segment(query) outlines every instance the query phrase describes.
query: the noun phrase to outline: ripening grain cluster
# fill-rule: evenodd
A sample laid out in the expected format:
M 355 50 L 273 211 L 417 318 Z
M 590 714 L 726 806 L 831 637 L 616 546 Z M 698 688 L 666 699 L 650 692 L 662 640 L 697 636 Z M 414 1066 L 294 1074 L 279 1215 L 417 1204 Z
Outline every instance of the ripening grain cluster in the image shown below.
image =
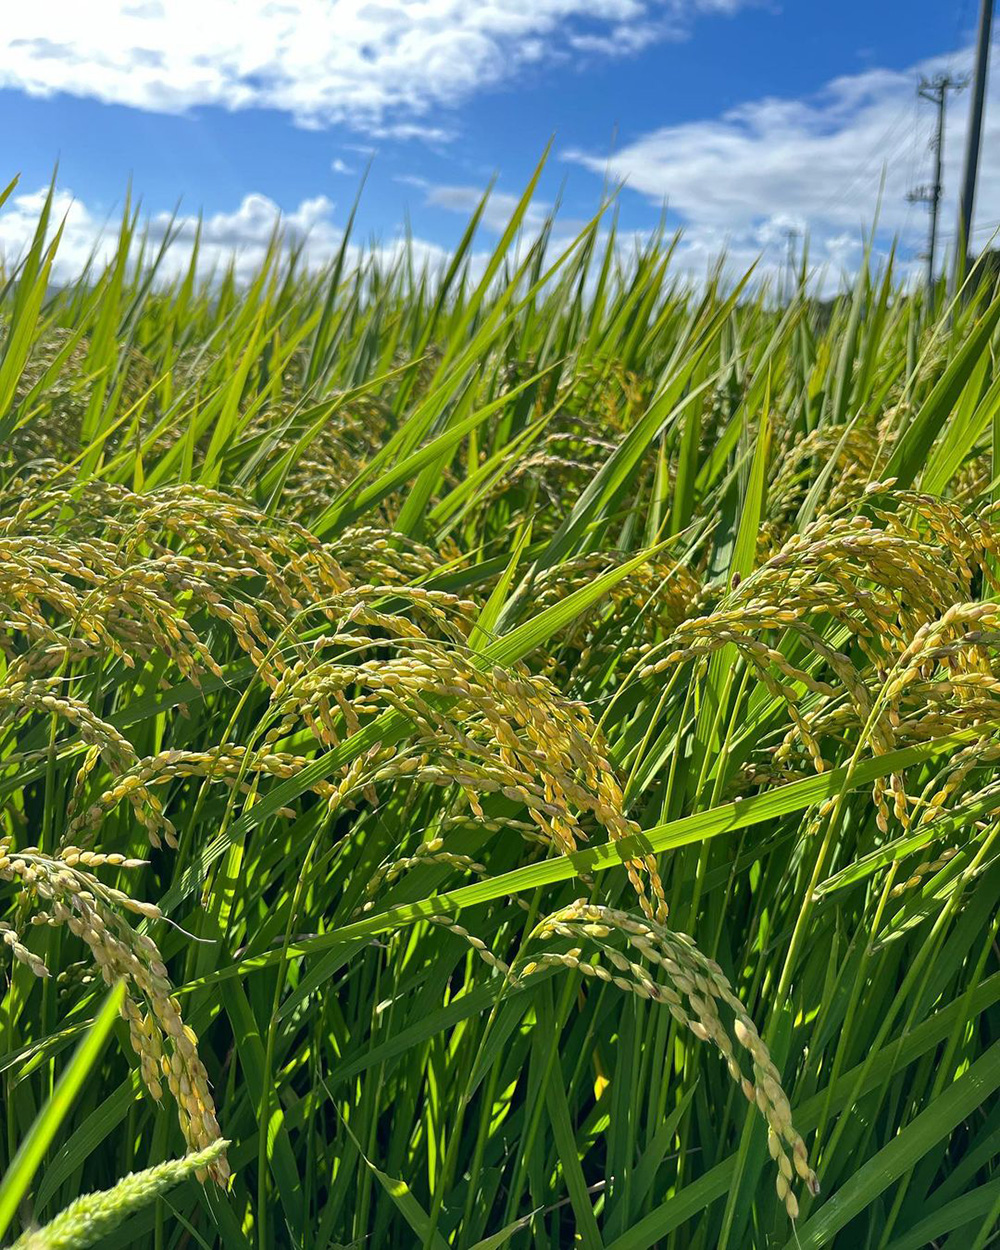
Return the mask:
M 0 1245 L 301 1250 L 724 1250 L 992 1246 L 1000 1217 L 1000 301 L 978 274 L 933 307 L 870 253 L 850 290 L 826 304 L 813 297 L 807 265 L 791 299 L 722 267 L 697 284 L 672 273 L 670 240 L 624 241 L 605 210 L 573 241 L 523 232 L 528 193 L 494 252 L 469 237 L 442 270 L 351 243 L 319 273 L 280 235 L 250 280 L 156 248 L 127 209 L 114 256 L 57 285 L 58 225 L 43 211 L 34 245 L 2 274 L 0 321 Z

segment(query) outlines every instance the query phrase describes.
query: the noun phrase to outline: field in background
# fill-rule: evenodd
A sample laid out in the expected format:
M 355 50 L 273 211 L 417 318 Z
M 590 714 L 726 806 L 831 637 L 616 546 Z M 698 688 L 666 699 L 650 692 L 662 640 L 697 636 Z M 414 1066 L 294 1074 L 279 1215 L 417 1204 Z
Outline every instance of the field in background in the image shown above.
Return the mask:
M 872 262 L 832 308 L 719 279 L 693 290 L 672 275 L 669 239 L 632 251 L 616 240 L 612 206 L 567 246 L 521 234 L 531 186 L 491 257 L 473 251 L 476 218 L 445 272 L 345 247 L 324 273 L 309 272 L 281 239 L 248 287 L 224 273 L 165 282 L 128 212 L 111 262 L 54 291 L 58 222 L 47 220 L 0 294 L 0 935 L 2 939 L 0 1233 L 20 1246 L 395 1248 L 906 1248 L 992 1245 L 1000 1209 L 1000 964 L 998 957 L 1000 693 L 1000 303 L 985 282 L 935 312 Z

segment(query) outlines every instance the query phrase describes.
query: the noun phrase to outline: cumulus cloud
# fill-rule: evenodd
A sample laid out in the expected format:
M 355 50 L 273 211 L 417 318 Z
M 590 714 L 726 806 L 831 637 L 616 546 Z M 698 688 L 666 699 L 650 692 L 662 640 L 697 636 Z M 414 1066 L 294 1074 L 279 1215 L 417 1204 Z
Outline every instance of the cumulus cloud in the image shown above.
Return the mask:
M 297 247 L 304 266 L 315 269 L 330 262 L 344 242 L 334 203 L 324 195 L 306 198 L 288 212 L 264 194 L 252 193 L 233 208 L 202 216 L 154 212 L 139 224 L 154 252 L 169 234 L 171 241 L 157 275 L 163 283 L 187 272 L 196 236 L 200 236 L 198 270 L 203 279 L 220 276 L 231 264 L 238 282 L 246 283 L 258 272 L 277 231 L 286 250 Z M 749 243 L 720 227 L 707 226 L 688 231 L 674 254 L 673 271 L 697 287 L 715 268 L 723 251 L 727 256 L 727 275 L 735 279 L 757 261 L 756 279 L 780 280 L 783 255 L 783 226 L 798 224 L 797 219 L 777 217 L 762 226 Z M 63 233 L 52 277 L 56 283 L 72 281 L 91 263 L 98 271 L 115 255 L 120 227 L 120 212 L 103 213 L 61 189 L 53 200 L 51 230 L 62 224 Z M 46 194 L 44 189 L 12 195 L 0 213 L 0 272 L 10 272 L 31 242 Z M 846 232 L 825 239 L 813 259 L 826 264 L 826 272 L 816 288 L 828 293 L 837 288 L 842 274 L 856 268 L 861 253 L 857 235 Z M 418 187 L 428 202 L 466 217 L 471 214 L 481 198 L 482 188 L 467 186 L 436 186 L 418 178 L 400 179 Z M 401 235 L 362 246 L 353 243 L 347 248 L 350 265 L 373 257 L 385 267 L 397 262 L 406 244 Z M 497 235 L 505 229 L 519 197 L 494 190 L 483 217 L 482 228 Z M 409 240 L 414 266 L 438 272 L 448 263 L 449 249 L 419 237 Z M 553 205 L 539 201 L 527 213 L 522 234 L 511 255 L 522 259 Z M 647 232 L 627 231 L 618 234 L 618 256 L 625 270 L 648 242 Z M 555 249 L 564 247 L 577 235 L 582 222 L 557 216 L 552 239 Z M 484 272 L 491 250 L 488 244 L 473 250 L 469 262 L 472 275 Z M 772 238 L 782 244 L 768 256 L 765 243 Z M 598 251 L 608 237 L 602 230 Z
M 645 23 L 619 24 L 602 34 L 586 33 L 571 35 L 569 41 L 571 47 L 576 51 L 606 57 L 622 57 L 632 55 L 643 50 L 648 46 L 676 32 L 670 24 Z
M 32 4 L 8 3 L 0 29 L 0 84 L 41 96 L 62 92 L 160 112 L 180 112 L 201 104 L 236 109 L 255 106 L 283 109 L 306 127 L 342 121 L 386 138 L 416 137 L 444 143 L 449 129 L 420 123 L 432 108 L 457 104 L 476 91 L 506 79 L 527 63 L 572 52 L 581 39 L 591 52 L 634 51 L 654 38 L 686 31 L 697 15 L 729 13 L 756 0 L 205 0 L 46 0 Z
M 53 272 L 55 279 L 60 281 L 80 273 L 93 252 L 95 265 L 102 265 L 112 255 L 117 223 L 97 215 L 66 191 L 58 191 L 53 198 L 51 219 L 53 226 L 63 224 L 63 235 Z M 0 268 L 7 272 L 15 265 L 32 241 L 48 190 L 43 188 L 36 191 L 11 195 L 0 212 Z
M 452 128 L 412 122 L 397 122 L 389 124 L 367 125 L 366 130 L 374 139 L 403 142 L 415 140 L 423 142 L 431 146 L 442 146 L 451 142 L 457 137 L 457 132 Z
M 436 185 L 419 176 L 402 175 L 396 178 L 397 182 L 417 188 L 423 192 L 423 201 L 426 206 L 440 208 L 470 218 L 482 199 L 486 188 L 467 185 Z M 500 234 L 506 229 L 521 197 L 515 194 L 500 191 L 494 188 L 490 193 L 480 223 L 489 231 Z M 524 216 L 523 225 L 529 233 L 536 232 L 541 228 L 552 209 L 551 203 L 536 198 L 529 206 Z
M 331 170 L 336 174 L 346 176 L 355 174 L 355 169 L 349 165 L 340 158 L 335 158 L 331 163 Z
M 856 265 L 861 235 L 878 217 L 883 239 L 896 234 L 907 249 L 921 248 L 927 231 L 924 212 L 906 202 L 906 191 L 930 174 L 929 144 L 934 110 L 916 102 L 916 86 L 920 75 L 971 63 L 971 48 L 952 57 L 930 60 L 904 71 L 873 69 L 832 80 L 814 96 L 796 100 L 770 97 L 742 103 L 719 116 L 658 128 L 640 136 L 608 156 L 581 150 L 566 152 L 564 157 L 603 177 L 617 179 L 657 204 L 666 203 L 685 224 L 685 242 L 680 254 L 700 263 L 727 244 L 734 257 L 747 261 L 761 251 L 773 261 L 785 248 L 787 228 L 810 233 L 815 259 L 834 269 Z M 988 108 L 983 142 L 984 160 L 977 203 L 975 239 L 983 245 L 1000 213 L 1000 168 L 987 155 L 1000 149 L 1000 111 Z M 968 106 L 965 96 L 951 97 L 946 139 L 942 226 L 948 243 L 953 236 Z M 993 84 L 999 66 L 990 69 Z
M 236 208 L 201 217 L 160 212 L 150 215 L 140 226 L 155 249 L 169 234 L 173 239 L 158 274 L 166 281 L 187 271 L 196 237 L 199 233 L 199 270 L 203 278 L 222 271 L 232 262 L 238 280 L 248 281 L 263 261 L 277 229 L 286 246 L 301 245 L 303 263 L 316 269 L 331 260 L 343 243 L 343 230 L 336 220 L 334 203 L 322 195 L 302 200 L 295 209 L 285 212 L 265 194 L 247 194 Z M 53 199 L 52 228 L 63 223 L 63 232 L 53 271 L 55 282 L 69 281 L 81 273 L 91 257 L 98 268 L 110 261 L 117 245 L 120 220 L 115 214 L 102 215 L 61 189 Z M 31 242 L 46 194 L 46 189 L 12 195 L 0 213 L 0 268 L 11 269 Z M 419 238 L 411 241 L 415 266 L 433 269 L 447 262 L 447 250 L 436 244 Z M 401 237 L 364 249 L 365 256 L 375 251 L 383 262 L 392 263 L 404 245 Z M 351 245 L 348 255 L 353 263 L 362 259 L 362 248 Z

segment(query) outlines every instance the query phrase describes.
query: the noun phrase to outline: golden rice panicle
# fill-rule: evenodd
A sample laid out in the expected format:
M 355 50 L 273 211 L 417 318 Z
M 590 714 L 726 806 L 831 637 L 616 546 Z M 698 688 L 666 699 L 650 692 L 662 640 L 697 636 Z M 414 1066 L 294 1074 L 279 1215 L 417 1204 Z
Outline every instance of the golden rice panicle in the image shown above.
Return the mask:
M 46 978 L 51 976 L 50 970 L 42 959 L 23 945 L 16 930 L 9 924 L 5 922 L 0 922 L 0 938 L 16 960 L 24 965 L 38 978 Z M 0 873 L 3 872 L 4 861 L 8 858 L 0 844 Z
M 791 424 L 773 444 L 771 479 L 768 486 L 768 514 L 772 539 L 786 536 L 815 481 L 816 470 L 826 470 L 832 461 L 833 469 L 818 507 L 819 515 L 830 515 L 860 496 L 888 453 L 876 430 L 853 423 L 849 425 L 819 425 L 803 437 Z
M 794 1171 L 813 1194 L 820 1192 L 818 1180 L 808 1161 L 808 1151 L 793 1122 L 790 1105 L 765 1042 L 719 965 L 702 954 L 687 935 L 672 932 L 656 920 L 640 919 L 619 909 L 580 900 L 540 920 L 530 938 L 547 943 L 561 938 L 591 944 L 613 965 L 614 972 L 581 957 L 582 948 L 576 946 L 567 951 L 547 950 L 522 964 L 519 957 L 512 970 L 513 979 L 522 979 L 541 967 L 561 964 L 667 1006 L 675 1021 L 699 1040 L 713 1043 L 725 1060 L 729 1075 L 768 1123 L 770 1149 L 779 1169 L 779 1189 L 790 1217 L 794 1219 L 798 1208 L 790 1187 Z M 749 1054 L 753 1076 L 746 1076 L 734 1050 L 734 1041 Z M 720 1003 L 733 1017 L 731 1032 L 720 1015 Z M 636 951 L 643 964 L 630 957 L 629 950 Z
M 581 615 L 556 635 L 543 662 L 545 676 L 567 678 L 572 670 L 609 665 L 613 659 L 616 672 L 628 673 L 646 649 L 690 614 L 703 587 L 693 572 L 678 560 L 657 554 L 612 587 L 599 610 Z M 534 580 L 520 607 L 534 615 L 583 587 L 627 558 L 625 554 L 601 551 L 574 558 L 551 569 L 543 570 Z
M 647 653 L 639 678 L 651 679 L 684 662 L 701 663 L 719 649 L 731 645 L 771 695 L 784 704 L 791 727 L 764 767 L 757 760 L 746 767 L 743 777 L 789 779 L 800 776 L 802 755 L 819 772 L 828 766 L 823 739 L 839 745 L 846 736 L 864 735 L 874 755 L 992 719 L 1000 713 L 1000 669 L 997 665 L 997 616 L 995 606 L 968 598 L 993 542 L 988 520 L 966 514 L 959 506 L 914 492 L 895 492 L 883 483 L 873 483 L 865 493 L 867 511 L 819 517 L 720 599 L 712 611 L 686 619 Z M 872 785 L 878 826 L 885 833 L 892 818 L 908 828 L 913 804 L 899 772 Z M 824 635 L 831 624 L 848 634 L 834 647 Z
M 449 867 L 460 873 L 471 873 L 478 877 L 488 876 L 488 868 L 468 855 L 446 850 L 444 839 L 439 836 L 425 841 L 415 848 L 412 854 L 381 864 L 365 888 L 365 901 L 359 910 L 363 912 L 372 909 L 372 901 L 381 888 L 390 886 L 411 870 L 424 865 L 440 865 Z
M 248 794 L 252 787 L 246 778 L 267 777 L 286 779 L 296 776 L 309 762 L 307 757 L 289 752 L 275 752 L 266 746 L 258 751 L 235 743 L 224 743 L 204 751 L 169 749 L 140 760 L 116 778 L 114 784 L 104 790 L 84 809 L 76 793 L 70 809 L 64 839 L 84 839 L 94 834 L 111 811 L 132 793 L 148 793 L 153 787 L 164 787 L 178 780 L 199 778 L 211 783 L 221 784 L 242 794 Z M 337 802 L 338 787 L 321 778 L 308 787 L 333 805 Z M 170 837 L 167 845 L 175 845 L 177 839 Z M 289 815 L 288 809 L 282 809 L 282 814 Z
M 546 678 L 531 674 L 525 666 L 480 668 L 464 650 L 425 638 L 399 639 L 394 657 L 351 664 L 333 661 L 299 668 L 285 677 L 274 694 L 274 723 L 265 738 L 272 745 L 291 733 L 300 720 L 327 746 L 339 737 L 331 715 L 350 691 L 350 714 L 362 723 L 388 708 L 399 710 L 416 729 L 409 754 L 390 757 L 369 779 L 374 783 L 407 779 L 415 783 L 457 788 L 478 818 L 484 818 L 483 797 L 495 793 L 526 807 L 529 816 L 559 853 L 571 853 L 588 837 L 583 825 L 584 818 L 595 819 L 615 841 L 637 834 L 639 828 L 626 814 L 623 792 L 604 741 L 585 706 L 566 699 Z M 655 856 L 630 856 L 625 866 L 643 909 L 652 917 L 666 918 L 666 904 Z
M 70 800 L 73 812 L 81 804 L 84 783 L 96 765 L 96 755 L 106 764 L 116 779 L 115 802 L 126 797 L 153 846 L 158 848 L 163 840 L 171 848 L 177 845 L 176 833 L 159 800 L 151 791 L 136 767 L 139 761 L 132 744 L 110 723 L 94 713 L 87 703 L 67 693 L 62 683 L 55 679 L 37 680 L 17 679 L 16 670 L 8 669 L 5 679 L 0 681 L 0 724 L 5 720 L 16 722 L 30 714 L 50 714 L 71 727 L 91 750 L 84 761 Z
M 15 885 L 30 905 L 42 901 L 48 906 L 38 917 L 50 927 L 65 927 L 85 944 L 104 981 L 109 985 L 124 980 L 127 990 L 121 1011 L 129 1026 L 131 1044 L 139 1058 L 142 1078 L 153 1099 L 160 1101 L 165 1080 L 176 1102 L 181 1131 L 192 1150 L 206 1149 L 221 1137 L 206 1071 L 197 1051 L 197 1035 L 184 1021 L 157 945 L 147 934 L 137 932 L 120 914 L 124 910 L 153 921 L 162 915 L 158 906 L 134 899 L 103 882 L 84 866 L 97 867 L 107 864 L 127 868 L 136 863 L 121 856 L 92 853 L 68 846 L 59 857 L 48 856 L 35 847 L 13 848 L 6 842 L 0 852 L 0 878 Z M 209 1174 L 221 1184 L 229 1178 L 228 1164 L 223 1153 L 209 1165 Z M 46 974 L 24 956 L 16 939 L 8 941 L 5 930 L 3 939 L 34 972 Z
M 510 970 L 509 966 L 487 946 L 483 940 L 473 934 L 453 917 L 448 915 L 431 915 L 427 917 L 429 922 L 444 928 L 466 941 L 475 954 L 492 969 L 500 973 L 505 977 L 509 976 Z

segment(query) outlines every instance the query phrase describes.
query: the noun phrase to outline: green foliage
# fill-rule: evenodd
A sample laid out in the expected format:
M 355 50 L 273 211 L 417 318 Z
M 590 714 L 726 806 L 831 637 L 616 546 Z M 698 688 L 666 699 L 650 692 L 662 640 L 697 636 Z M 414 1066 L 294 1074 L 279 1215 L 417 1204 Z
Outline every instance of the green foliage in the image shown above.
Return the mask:
M 420 272 L 412 255 L 344 246 L 322 273 L 279 237 L 251 279 L 207 272 L 197 252 L 172 279 L 173 244 L 147 239 L 127 207 L 113 258 L 57 290 L 58 226 L 46 218 L 0 296 L 0 944 L 7 953 L 0 1006 L 0 1230 L 23 1246 L 389 1248 L 650 1250 L 990 1244 L 1000 1212 L 1000 976 L 996 940 L 1000 858 L 1000 509 L 996 501 L 999 302 L 985 279 L 935 316 L 869 255 L 850 293 L 823 307 L 800 293 L 781 308 L 749 273 L 691 290 L 670 273 L 673 245 L 659 236 L 630 251 L 605 211 L 569 242 L 523 235 L 536 174 L 495 250 L 477 250 L 481 208 L 445 270 Z

